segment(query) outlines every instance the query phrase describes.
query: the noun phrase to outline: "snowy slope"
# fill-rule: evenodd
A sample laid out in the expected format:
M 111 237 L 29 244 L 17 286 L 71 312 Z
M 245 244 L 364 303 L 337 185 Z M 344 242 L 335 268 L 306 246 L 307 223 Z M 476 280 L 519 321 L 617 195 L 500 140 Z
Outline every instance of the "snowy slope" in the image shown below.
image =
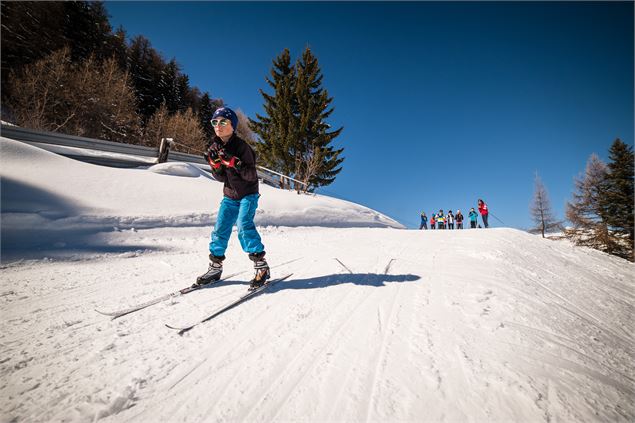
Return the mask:
M 90 245 L 101 232 L 159 227 L 208 226 L 213 224 L 222 195 L 222 185 L 196 166 L 185 163 L 167 163 L 139 169 L 115 169 L 75 161 L 27 144 L 0 137 L 0 148 L 2 188 L 2 228 L 3 262 L 15 257 L 32 256 L 33 249 L 55 256 L 60 246 L 65 254 L 70 249 L 99 249 L 99 245 Z M 261 185 L 261 199 L 255 222 L 259 225 L 354 227 L 387 227 L 404 228 L 401 224 L 388 217 L 366 207 L 346 201 L 318 195 L 302 195 Z
M 30 260 L 15 261 L 25 250 L 7 248 L 14 257 L 2 266 L 0 354 L 0 421 L 202 422 L 215 421 L 634 421 L 635 366 L 633 359 L 633 265 L 618 258 L 508 229 L 421 232 L 387 227 L 359 227 L 361 222 L 394 226 L 389 219 L 360 206 L 321 197 L 304 197 L 263 188 L 261 233 L 275 277 L 293 272 L 292 278 L 181 336 L 163 325 L 190 323 L 243 294 L 252 270 L 234 235 L 227 254 L 225 273 L 243 272 L 213 287 L 169 300 L 113 321 L 93 309 L 119 309 L 187 286 L 206 266 L 209 218 L 187 220 L 188 213 L 204 215 L 217 201 L 221 185 L 201 177 L 175 176 L 140 170 L 105 169 L 73 162 L 2 140 L 2 229 L 29 238 L 35 234 L 23 221 L 36 218 L 51 226 L 61 222 L 44 244 L 26 240 Z M 199 206 L 188 193 L 200 185 L 210 200 Z M 97 222 L 99 227 L 81 233 L 72 226 Z M 302 226 L 303 210 L 312 210 L 312 226 Z M 105 218 L 123 228 L 105 230 Z M 23 226 L 10 229 L 6 216 Z M 87 187 L 98 187 L 100 195 L 91 195 Z M 180 188 L 178 202 L 168 193 Z M 289 225 L 273 225 L 277 218 Z

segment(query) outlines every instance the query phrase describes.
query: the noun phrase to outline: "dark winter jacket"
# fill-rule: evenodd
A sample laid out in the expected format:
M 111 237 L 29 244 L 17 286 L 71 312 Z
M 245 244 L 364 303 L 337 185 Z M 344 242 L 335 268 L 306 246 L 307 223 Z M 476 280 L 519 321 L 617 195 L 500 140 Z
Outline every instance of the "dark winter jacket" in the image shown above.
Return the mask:
M 464 219 L 464 218 L 461 212 L 460 212 L 456 214 L 455 218 L 457 223 L 462 223 Z
M 225 145 L 219 137 L 215 137 L 210 145 L 215 144 L 218 149 L 223 149 L 227 157 L 235 156 L 240 162 L 239 171 L 235 168 L 223 166 L 217 171 L 212 168 L 214 177 L 219 181 L 224 182 L 223 192 L 225 196 L 235 200 L 240 200 L 248 195 L 258 193 L 259 191 L 258 177 L 256 169 L 256 160 L 255 153 L 248 143 L 239 137 L 234 133 Z

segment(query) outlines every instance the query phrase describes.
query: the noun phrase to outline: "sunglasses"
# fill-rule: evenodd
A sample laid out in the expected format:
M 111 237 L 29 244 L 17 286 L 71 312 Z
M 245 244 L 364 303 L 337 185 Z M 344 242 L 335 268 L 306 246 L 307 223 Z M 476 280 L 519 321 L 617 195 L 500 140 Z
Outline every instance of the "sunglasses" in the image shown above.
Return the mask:
M 211 125 L 214 127 L 220 126 L 224 127 L 230 124 L 231 123 L 229 120 L 225 119 L 212 119 L 211 121 Z

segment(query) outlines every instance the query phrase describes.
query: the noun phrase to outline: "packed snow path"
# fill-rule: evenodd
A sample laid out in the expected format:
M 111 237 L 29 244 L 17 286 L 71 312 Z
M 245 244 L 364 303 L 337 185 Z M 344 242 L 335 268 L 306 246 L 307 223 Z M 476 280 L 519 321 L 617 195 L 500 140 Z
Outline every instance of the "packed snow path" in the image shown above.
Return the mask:
M 145 169 L 112 169 L 77 162 L 1 136 L 1 242 L 0 417 L 2 422 L 96 421 L 127 422 L 277 421 L 286 420 L 321 421 L 635 421 L 633 339 L 634 264 L 597 252 L 507 229 L 448 231 L 409 231 L 390 218 L 366 207 L 324 196 L 302 196 L 264 186 L 257 221 L 275 277 L 293 272 L 292 278 L 181 336 L 163 324 L 188 324 L 201 318 L 245 293 L 252 267 L 233 234 L 224 275 L 243 272 L 213 287 L 166 301 L 113 321 L 93 310 L 116 310 L 147 301 L 189 285 L 206 268 L 209 231 L 222 195 L 221 185 L 199 169 L 183 163 L 170 163 Z
M 63 259 L 16 262 L 2 267 L 2 313 L 0 370 L 3 382 L 0 391 L 2 421 L 200 422 L 205 421 L 634 421 L 635 367 L 633 357 L 633 265 L 615 257 L 507 229 L 450 231 L 346 228 L 260 228 L 275 275 L 293 272 L 293 278 L 181 336 L 163 324 L 194 321 L 245 292 L 252 270 L 234 235 L 225 265 L 226 273 L 245 272 L 217 286 L 167 301 L 113 321 L 93 309 L 118 309 L 186 286 L 206 267 L 207 229 L 199 227 L 110 232 L 101 240 L 123 252 Z

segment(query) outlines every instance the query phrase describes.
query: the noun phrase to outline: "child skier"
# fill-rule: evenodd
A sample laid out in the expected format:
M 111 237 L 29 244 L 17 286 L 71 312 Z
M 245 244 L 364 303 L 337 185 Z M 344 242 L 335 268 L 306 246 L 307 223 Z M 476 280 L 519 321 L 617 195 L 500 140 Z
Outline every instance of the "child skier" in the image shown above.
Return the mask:
M 436 229 L 436 215 L 433 213 L 431 213 L 430 224 L 430 229 L 432 230 Z
M 474 229 L 475 227 L 476 229 L 477 220 L 477 216 L 478 216 L 474 208 L 472 207 L 469 212 L 468 216 L 470 220 L 470 228 Z
M 211 122 L 216 135 L 209 145 L 204 157 L 210 165 L 215 179 L 224 183 L 223 192 L 224 196 L 219 209 L 215 226 L 211 236 L 208 271 L 197 278 L 197 284 L 202 285 L 217 281 L 221 278 L 225 253 L 234 223 L 238 228 L 238 237 L 242 248 L 254 263 L 255 275 L 251 283 L 250 289 L 254 289 L 265 284 L 270 277 L 269 267 L 265 257 L 265 250 L 253 220 L 255 216 L 259 197 L 259 185 L 253 149 L 235 133 L 238 123 L 238 118 L 235 112 L 227 107 L 216 109 L 212 117 Z

